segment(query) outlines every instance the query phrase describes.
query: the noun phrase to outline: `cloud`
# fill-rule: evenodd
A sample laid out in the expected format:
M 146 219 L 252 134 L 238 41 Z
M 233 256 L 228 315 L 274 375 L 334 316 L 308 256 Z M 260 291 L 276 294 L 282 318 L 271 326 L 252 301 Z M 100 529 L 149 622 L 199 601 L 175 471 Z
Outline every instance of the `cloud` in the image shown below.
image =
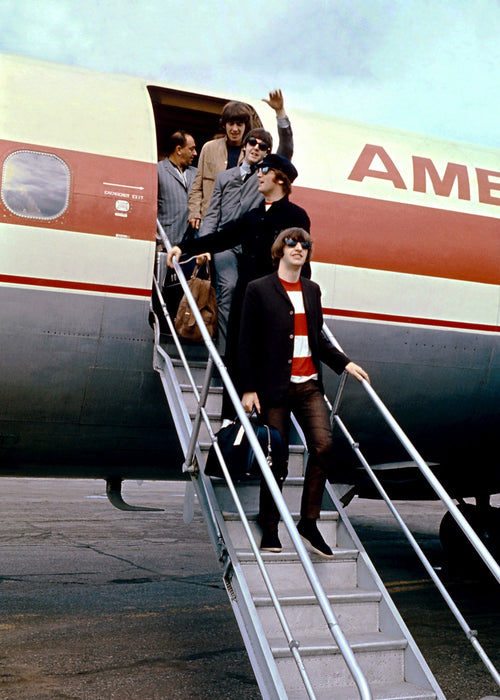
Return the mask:
M 345 117 L 481 143 L 500 145 L 496 115 L 499 111 L 500 5 L 496 0 L 434 0 L 430 3 L 419 0 L 301 0 L 253 0 L 209 0 L 187 3 L 181 0 L 59 0 L 0 0 L 3 17 L 1 49 L 96 69 L 140 75 L 167 82 L 197 85 L 225 94 L 264 97 L 271 88 L 282 87 L 288 105 L 332 113 Z

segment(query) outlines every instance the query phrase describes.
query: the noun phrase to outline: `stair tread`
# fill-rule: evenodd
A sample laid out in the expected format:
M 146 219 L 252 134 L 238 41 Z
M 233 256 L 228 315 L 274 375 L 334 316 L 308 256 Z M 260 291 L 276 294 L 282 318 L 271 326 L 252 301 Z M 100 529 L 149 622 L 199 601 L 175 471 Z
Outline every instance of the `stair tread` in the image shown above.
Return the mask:
M 287 477 L 284 483 L 284 487 L 289 486 L 298 486 L 302 487 L 304 482 L 304 476 L 287 476 Z M 225 487 L 225 481 L 221 478 L 215 477 L 213 483 L 217 488 L 221 488 Z M 249 486 L 253 486 L 258 482 L 257 478 L 252 480 L 244 481 L 240 482 L 240 484 L 246 487 Z
M 191 360 L 191 358 L 188 362 L 190 368 L 202 369 L 206 369 L 207 365 L 207 360 Z M 171 355 L 171 359 L 173 367 L 185 367 L 183 362 L 180 358 Z
M 192 385 L 187 383 L 179 383 L 179 387 L 182 391 L 187 393 L 189 392 L 193 393 L 194 391 Z M 215 386 L 211 385 L 209 389 L 209 394 L 223 394 L 223 387 L 219 386 Z M 196 390 L 200 393 L 202 389 L 202 385 L 196 385 Z
M 297 445 L 289 444 L 289 454 L 303 454 L 305 451 L 305 447 L 302 445 Z M 201 440 L 199 444 L 202 449 L 209 449 L 212 443 L 210 442 L 203 442 Z M 216 480 L 217 480 L 217 477 L 212 477 Z M 288 482 L 288 477 L 287 480 Z
M 373 651 L 405 649 L 408 641 L 403 637 L 397 637 L 381 632 L 356 633 L 344 634 L 353 651 Z M 306 635 L 298 639 L 300 652 L 304 657 L 324 653 L 339 653 L 339 649 L 333 637 L 327 631 L 323 634 L 317 632 L 313 635 Z M 284 637 L 276 638 L 270 637 L 268 642 L 274 657 L 291 657 L 291 651 Z
M 214 411 L 207 411 L 207 415 L 210 421 L 213 422 L 219 422 L 221 421 L 220 412 Z M 196 415 L 196 411 L 189 411 L 189 417 L 193 420 Z
M 339 517 L 338 511 L 331 510 L 333 511 L 321 511 L 320 515 L 319 522 L 338 521 Z M 223 516 L 224 520 L 233 522 L 242 520 L 237 512 L 223 511 Z M 252 522 L 257 520 L 257 511 L 252 513 L 246 513 L 247 519 Z M 294 521 L 298 521 L 301 517 L 299 512 L 289 512 Z M 281 527 L 285 527 L 283 524 Z
M 431 690 L 406 682 L 399 683 L 375 684 L 370 685 L 373 700 L 429 700 L 436 697 L 435 693 Z M 335 696 L 336 700 L 358 700 L 360 694 L 355 686 L 335 686 Z M 332 696 L 332 688 L 315 689 L 315 693 L 317 700 L 331 700 Z M 298 691 L 289 691 L 287 694 L 288 700 L 303 700 L 304 694 L 304 690 Z
M 327 559 L 311 552 L 308 552 L 312 561 L 316 563 L 332 563 L 336 561 L 352 560 L 356 560 L 359 554 L 359 550 L 355 549 L 332 548 L 333 555 L 333 559 Z M 269 564 L 277 564 L 285 562 L 301 562 L 298 554 L 293 550 L 284 549 L 281 553 L 269 552 L 261 552 L 262 559 Z M 237 550 L 237 555 L 240 563 L 255 563 L 255 556 L 251 550 Z
M 337 589 L 326 594 L 331 603 L 351 602 L 378 602 L 382 598 L 380 591 L 358 588 L 353 588 L 349 589 Z M 278 599 L 281 605 L 313 605 L 317 603 L 316 597 L 311 593 L 311 589 L 306 589 L 298 590 L 294 587 L 293 592 L 282 594 L 278 594 Z M 269 595 L 255 595 L 253 598 L 254 603 L 257 607 L 272 606 L 272 600 Z

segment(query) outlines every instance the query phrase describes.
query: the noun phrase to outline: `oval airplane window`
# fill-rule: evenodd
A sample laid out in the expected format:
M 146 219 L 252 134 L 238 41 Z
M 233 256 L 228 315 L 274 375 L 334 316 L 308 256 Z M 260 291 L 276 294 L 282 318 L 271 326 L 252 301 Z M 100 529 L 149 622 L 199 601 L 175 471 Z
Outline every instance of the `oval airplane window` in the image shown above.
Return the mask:
M 42 219 L 47 220 L 56 218 L 62 214 L 68 206 L 70 187 L 70 172 L 68 167 L 61 158 L 53 154 L 30 151 L 18 151 L 8 156 L 4 163 L 2 175 L 2 200 L 7 208 L 13 213 L 21 217 Z

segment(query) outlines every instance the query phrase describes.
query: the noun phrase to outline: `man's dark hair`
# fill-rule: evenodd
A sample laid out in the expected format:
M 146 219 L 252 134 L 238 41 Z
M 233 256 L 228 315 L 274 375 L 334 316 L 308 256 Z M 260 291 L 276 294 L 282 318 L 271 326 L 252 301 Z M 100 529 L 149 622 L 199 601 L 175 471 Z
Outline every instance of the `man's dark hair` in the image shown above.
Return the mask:
M 243 146 L 245 146 L 251 136 L 252 137 L 256 138 L 265 143 L 271 152 L 273 145 L 273 141 L 272 136 L 269 132 L 262 128 L 254 128 L 249 131 L 246 135 L 244 139 Z
M 187 137 L 190 136 L 189 132 L 182 130 L 178 130 L 172 134 L 168 139 L 166 145 L 166 153 L 167 157 L 171 155 L 175 150 L 177 146 L 183 147 L 186 145 Z
M 310 234 L 305 229 L 298 227 L 290 227 L 292 228 L 285 229 L 281 231 L 275 240 L 271 248 L 271 257 L 276 268 L 279 264 L 279 260 L 283 257 L 285 244 L 284 242 L 285 238 L 289 238 L 293 240 L 302 242 L 305 241 L 312 241 Z M 311 261 L 312 251 L 312 246 L 307 252 L 306 262 Z
M 283 192 L 285 196 L 289 196 L 292 191 L 292 184 L 290 180 L 286 174 L 279 170 L 273 168 L 275 175 L 274 180 L 282 180 L 282 185 Z
M 250 109 L 245 103 L 234 101 L 229 101 L 223 108 L 220 118 L 220 127 L 222 131 L 225 131 L 226 122 L 241 122 L 245 123 L 245 135 L 252 127 L 252 117 Z

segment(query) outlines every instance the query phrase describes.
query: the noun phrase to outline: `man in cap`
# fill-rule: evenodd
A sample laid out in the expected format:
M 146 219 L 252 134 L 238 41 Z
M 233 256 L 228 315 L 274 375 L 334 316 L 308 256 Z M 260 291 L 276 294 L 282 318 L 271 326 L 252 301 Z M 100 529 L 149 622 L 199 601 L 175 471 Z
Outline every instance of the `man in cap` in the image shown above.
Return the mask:
M 238 386 L 237 356 L 242 302 L 247 285 L 251 281 L 273 272 L 274 268 L 271 253 L 271 247 L 275 239 L 284 228 L 296 227 L 310 231 L 310 219 L 304 209 L 289 201 L 292 185 L 298 174 L 294 165 L 286 158 L 277 154 L 268 154 L 257 168 L 258 190 L 263 196 L 261 203 L 238 219 L 212 234 L 187 242 L 182 250 L 177 246 L 172 247 L 167 258 L 168 265 L 173 266 L 173 257 L 179 258 L 184 252 L 189 256 L 202 254 L 206 252 L 215 253 L 242 244 L 242 253 L 240 257 L 238 279 L 235 290 L 229 318 L 225 359 L 227 368 L 234 382 Z M 234 417 L 234 410 L 228 396 L 224 395 L 222 417 L 229 418 Z M 310 266 L 307 262 L 302 269 L 302 274 L 310 277 Z

